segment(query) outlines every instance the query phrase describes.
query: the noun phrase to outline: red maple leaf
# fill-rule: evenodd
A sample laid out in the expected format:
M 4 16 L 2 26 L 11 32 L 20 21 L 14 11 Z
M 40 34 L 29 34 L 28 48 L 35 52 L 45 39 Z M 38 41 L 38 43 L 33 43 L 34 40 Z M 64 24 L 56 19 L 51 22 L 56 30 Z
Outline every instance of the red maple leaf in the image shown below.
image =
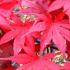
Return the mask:
M 36 32 L 39 32 L 45 30 L 46 25 L 45 27 L 44 23 L 41 22 L 37 24 L 38 23 L 34 23 L 32 26 L 31 22 L 27 22 L 26 20 L 26 23 L 22 23 L 20 19 L 18 17 L 14 16 L 12 16 L 12 18 L 14 22 L 15 23 L 10 24 L 11 30 L 8 32 L 1 38 L 0 43 L 1 44 L 8 42 L 13 39 L 15 39 L 14 42 L 14 49 L 15 53 L 19 52 L 19 48 L 20 49 L 23 47 L 21 45 L 23 44 L 24 46 L 25 36 L 27 36 L 29 34 Z M 16 50 L 16 48 L 17 48 L 17 49 Z
M 22 64 L 22 66 L 18 67 L 17 70 L 33 70 L 31 69 L 36 70 L 42 70 L 40 69 L 45 70 L 49 70 L 47 69 L 52 70 L 60 70 L 60 66 L 49 60 L 54 57 L 54 55 L 49 53 L 50 54 L 46 54 L 46 55 L 40 57 L 34 54 L 33 55 L 23 54 L 19 54 L 15 56 L 12 56 L 8 58 L 0 58 L 1 61 L 1 59 L 4 60 L 11 60 L 17 63 Z M 49 64 L 50 64 L 50 65 L 49 66 Z
M 65 52 L 66 51 L 66 42 L 65 39 L 67 39 L 68 41 L 70 41 L 69 37 L 70 38 L 69 34 L 70 34 L 70 31 L 65 28 L 69 28 L 70 27 L 70 24 L 66 24 L 67 22 L 65 23 L 65 21 L 61 22 L 58 23 L 56 22 L 56 24 L 50 27 L 46 32 L 43 38 L 42 38 L 42 43 L 41 42 L 42 49 L 47 46 L 46 45 L 50 44 L 51 40 L 54 42 L 55 45 L 61 50 L 61 52 Z M 64 23 L 65 23 L 65 24 Z
M 28 8 L 22 11 L 22 13 L 30 14 L 34 14 L 34 15 L 38 16 L 39 19 L 37 20 L 42 20 L 44 21 L 41 21 L 45 23 L 45 27 L 46 25 L 47 27 L 44 33 L 42 39 L 44 39 L 40 42 L 43 42 L 41 44 L 42 50 L 46 47 L 47 43 L 48 45 L 51 40 L 52 40 L 61 51 L 61 52 L 65 52 L 66 50 L 66 44 L 65 40 L 66 40 L 70 41 L 70 35 L 69 37 L 70 31 L 68 30 L 70 27 L 70 25 L 68 21 L 70 21 L 64 18 L 65 16 L 66 18 L 64 11 L 63 13 L 62 9 L 59 9 L 63 7 L 61 6 L 64 6 L 65 1 L 59 0 L 60 1 L 57 0 L 52 2 L 51 5 L 48 5 L 47 1 L 45 1 L 47 7 L 43 6 L 45 5 L 43 1 L 44 0 L 40 1 L 34 0 L 33 1 L 27 0 L 24 1 L 22 1 L 22 5 L 26 5 L 25 6 L 27 5 Z M 53 8 L 53 13 L 52 11 Z M 32 11 L 29 11 L 30 10 Z M 40 18 L 41 17 L 43 18 Z

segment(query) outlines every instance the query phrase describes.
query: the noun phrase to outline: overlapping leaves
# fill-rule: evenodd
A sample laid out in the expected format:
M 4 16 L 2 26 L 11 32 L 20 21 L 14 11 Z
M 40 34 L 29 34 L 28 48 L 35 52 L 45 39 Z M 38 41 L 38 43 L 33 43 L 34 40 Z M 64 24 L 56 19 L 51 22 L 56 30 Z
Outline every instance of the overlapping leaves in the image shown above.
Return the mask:
M 65 54 L 66 53 L 66 48 L 69 48 L 69 45 L 67 43 L 68 40 L 70 44 L 70 22 L 69 22 L 70 21 L 70 5 L 69 4 L 70 4 L 70 1 L 69 0 L 66 1 L 66 0 L 54 0 L 52 1 L 52 0 L 40 0 L 38 1 L 38 0 L 3 0 L 3 1 L 0 1 L 0 27 L 5 32 L 1 38 L 0 40 L 0 45 L 3 45 L 3 44 L 11 42 L 12 45 L 14 46 L 12 47 L 14 52 L 14 55 L 6 58 L 2 58 L 0 60 L 10 60 L 13 61 L 19 64 L 19 65 L 22 64 L 23 65 L 17 68 L 17 70 L 61 70 L 61 67 L 55 63 L 51 61 L 52 56 L 53 57 L 53 54 L 52 53 L 49 54 L 48 53 L 43 54 L 45 48 L 47 48 L 49 44 L 51 44 L 54 43 L 58 49 L 61 51 L 61 53 Z M 30 19 L 26 20 L 24 23 L 19 16 L 19 15 L 28 15 L 29 16 L 29 15 L 34 15 L 35 16 L 35 20 L 32 21 L 30 21 Z M 19 9 L 20 10 L 15 12 L 13 11 L 16 6 L 19 6 L 20 9 Z M 68 68 L 64 67 L 65 68 L 65 70 L 68 70 L 69 69 L 69 66 L 70 64 L 69 63 L 68 64 L 66 64 Z M 36 42 L 36 39 L 40 39 L 40 42 L 38 43 L 38 42 Z M 39 45 L 38 48 L 36 48 L 36 44 Z M 69 49 L 68 49 L 68 52 L 70 54 Z M 36 49 L 39 51 L 36 51 Z M 40 50 L 38 50 L 39 48 Z M 8 49 L 9 50 L 9 49 Z M 50 65 L 49 65 L 50 64 Z

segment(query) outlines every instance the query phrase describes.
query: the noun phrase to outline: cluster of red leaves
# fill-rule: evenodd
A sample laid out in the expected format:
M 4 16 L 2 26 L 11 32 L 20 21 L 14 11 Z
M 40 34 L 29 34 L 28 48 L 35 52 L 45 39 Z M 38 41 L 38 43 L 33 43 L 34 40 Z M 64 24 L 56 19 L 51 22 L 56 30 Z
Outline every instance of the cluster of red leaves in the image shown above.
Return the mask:
M 0 64 L 5 64 L 7 61 L 4 60 L 10 60 L 8 61 L 14 62 L 20 65 L 18 67 L 16 70 L 70 70 L 70 66 L 69 68 L 70 63 L 66 63 L 63 67 L 60 66 L 51 60 L 55 57 L 55 53 L 44 53 L 45 48 L 47 48 L 50 44 L 54 43 L 55 45 L 60 51 L 63 55 L 64 57 L 66 52 L 68 53 L 68 59 L 70 56 L 70 0 L 0 0 L 0 32 L 0 58 L 1 56 L 0 60 L 1 60 Z M 22 22 L 21 18 L 17 16 L 18 14 L 21 15 L 33 15 L 35 16 L 35 20 L 31 21 L 29 20 L 24 21 L 26 22 Z M 5 70 L 14 70 L 14 68 L 9 64 Z M 21 8 L 15 12 L 14 13 L 14 8 L 16 8 L 17 7 Z M 3 60 L 5 61 L 2 61 Z

